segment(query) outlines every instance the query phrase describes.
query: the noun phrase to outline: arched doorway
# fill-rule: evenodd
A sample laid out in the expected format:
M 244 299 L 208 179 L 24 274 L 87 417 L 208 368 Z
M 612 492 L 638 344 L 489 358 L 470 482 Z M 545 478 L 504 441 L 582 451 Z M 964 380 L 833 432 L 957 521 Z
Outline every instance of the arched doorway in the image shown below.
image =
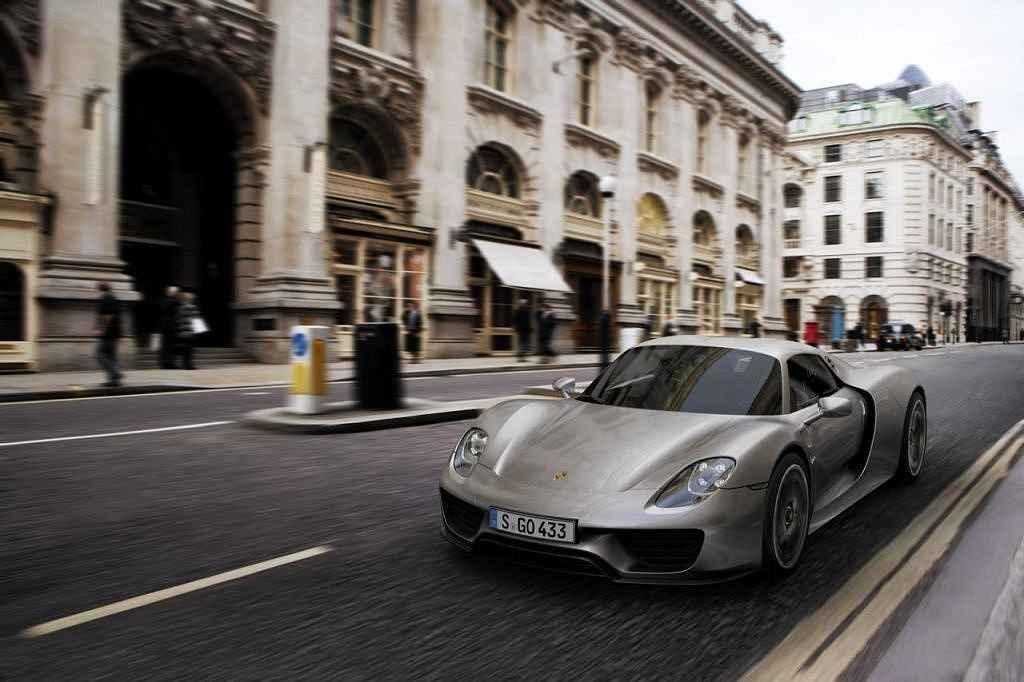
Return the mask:
M 877 340 L 881 326 L 888 321 L 888 310 L 886 301 L 881 296 L 873 295 L 864 298 L 861 303 L 860 312 L 861 323 L 863 326 L 866 340 Z
M 236 163 L 240 134 L 216 91 L 195 76 L 160 65 L 142 65 L 133 69 L 124 77 L 121 148 L 121 256 L 142 297 L 135 310 L 135 328 L 144 335 L 159 330 L 160 305 L 166 286 L 178 286 L 195 292 L 197 304 L 211 331 L 198 339 L 200 345 L 225 346 L 233 342 L 233 329 Z
M 716 226 L 712 217 L 707 211 L 699 210 L 693 216 L 692 251 L 692 299 L 700 324 L 701 333 L 705 335 L 720 335 L 722 331 L 721 321 L 724 280 L 721 276 L 714 274 L 719 266 L 719 258 L 721 250 Z

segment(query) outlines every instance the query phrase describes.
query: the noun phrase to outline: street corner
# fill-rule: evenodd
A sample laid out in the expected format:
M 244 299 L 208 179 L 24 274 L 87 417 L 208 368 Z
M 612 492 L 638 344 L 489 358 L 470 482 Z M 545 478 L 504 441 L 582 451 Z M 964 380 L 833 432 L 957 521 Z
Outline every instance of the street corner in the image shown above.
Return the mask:
M 477 400 L 450 402 L 443 402 L 405 397 L 400 408 L 393 410 L 372 410 L 361 408 L 357 402 L 348 401 L 325 404 L 323 411 L 315 414 L 301 414 L 286 407 L 279 407 L 252 411 L 243 416 L 242 423 L 255 428 L 297 434 L 354 433 L 462 420 L 476 417 L 491 402 Z

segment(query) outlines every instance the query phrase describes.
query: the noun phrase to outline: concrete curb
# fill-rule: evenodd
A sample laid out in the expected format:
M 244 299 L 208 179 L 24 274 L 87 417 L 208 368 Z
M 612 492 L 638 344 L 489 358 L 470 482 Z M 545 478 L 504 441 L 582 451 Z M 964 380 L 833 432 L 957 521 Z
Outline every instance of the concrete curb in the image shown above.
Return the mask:
M 153 384 L 129 385 L 113 388 L 104 388 L 99 386 L 62 389 L 47 389 L 36 391 L 18 391 L 7 393 L 0 392 L 0 404 L 21 402 L 77 398 L 118 396 L 191 391 L 286 387 L 290 385 L 287 381 L 274 382 L 213 385 L 191 384 Z M 455 368 L 432 370 L 413 370 L 402 374 L 403 379 L 426 377 L 460 376 L 470 374 L 485 374 L 589 368 L 595 368 L 601 365 L 597 362 L 578 362 L 562 364 L 554 363 L 547 365 L 533 363 L 472 368 Z M 342 383 L 354 381 L 355 375 L 341 375 L 329 379 L 329 383 Z
M 351 433 L 398 428 L 472 419 L 491 406 L 513 399 L 538 399 L 532 395 L 515 395 L 503 397 L 451 402 L 441 402 L 407 399 L 406 408 L 394 411 L 356 411 L 353 401 L 328 404 L 329 412 L 316 415 L 300 415 L 292 414 L 282 407 L 259 410 L 246 414 L 241 422 L 260 429 L 282 432 L 308 434 Z
M 1007 681 L 1024 679 L 1024 542 L 1023 540 L 1011 563 L 1008 578 L 997 600 L 984 630 L 981 635 L 977 649 L 964 678 L 965 682 Z

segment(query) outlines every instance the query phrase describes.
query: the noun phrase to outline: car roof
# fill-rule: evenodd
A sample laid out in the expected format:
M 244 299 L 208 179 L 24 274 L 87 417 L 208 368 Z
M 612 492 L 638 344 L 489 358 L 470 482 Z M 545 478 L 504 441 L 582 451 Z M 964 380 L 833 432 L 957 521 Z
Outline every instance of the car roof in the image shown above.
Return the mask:
M 788 358 L 794 355 L 811 353 L 816 354 L 823 354 L 820 349 L 806 344 L 778 339 L 724 336 L 675 335 L 656 338 L 638 345 L 645 346 L 673 345 L 678 346 L 700 346 L 726 348 L 756 352 L 782 359 Z

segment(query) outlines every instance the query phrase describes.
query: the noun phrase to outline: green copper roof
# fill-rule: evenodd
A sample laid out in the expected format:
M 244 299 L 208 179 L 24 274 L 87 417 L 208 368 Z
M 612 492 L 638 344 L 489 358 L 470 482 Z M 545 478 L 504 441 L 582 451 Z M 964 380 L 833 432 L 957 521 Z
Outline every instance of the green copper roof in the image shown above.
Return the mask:
M 796 138 L 808 136 L 867 129 L 884 126 L 906 124 L 930 124 L 945 129 L 949 129 L 949 122 L 945 114 L 936 111 L 931 107 L 912 107 L 899 98 L 889 100 L 863 103 L 849 102 L 837 105 L 827 110 L 804 112 L 799 115 L 797 120 L 806 116 L 807 121 L 806 130 L 797 131 L 791 128 L 790 137 Z M 862 123 L 844 124 L 840 122 L 842 113 L 859 107 L 870 112 L 870 119 Z

